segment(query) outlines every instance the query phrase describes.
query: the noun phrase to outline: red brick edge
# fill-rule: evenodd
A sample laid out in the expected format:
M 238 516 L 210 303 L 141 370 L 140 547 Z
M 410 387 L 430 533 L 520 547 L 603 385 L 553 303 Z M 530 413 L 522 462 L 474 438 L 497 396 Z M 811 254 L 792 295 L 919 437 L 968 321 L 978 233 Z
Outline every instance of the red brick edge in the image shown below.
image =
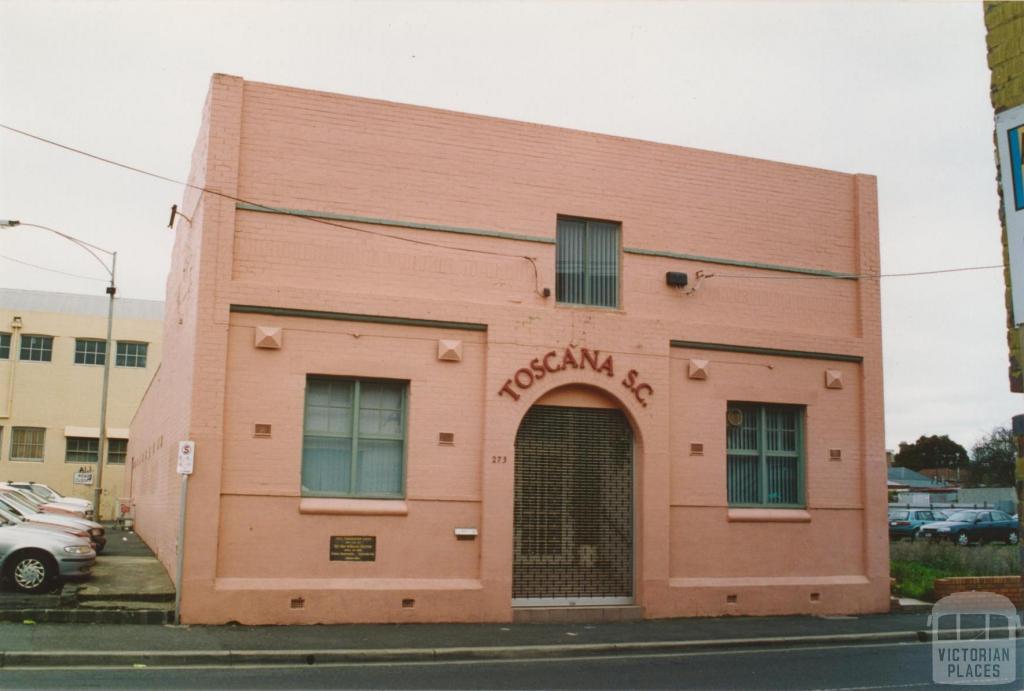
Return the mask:
M 1024 605 L 1024 587 L 1022 587 L 1020 576 L 989 576 L 985 577 L 961 577 L 936 579 L 934 583 L 934 593 L 937 600 L 953 593 L 975 591 L 991 592 L 1008 597 L 1018 609 Z

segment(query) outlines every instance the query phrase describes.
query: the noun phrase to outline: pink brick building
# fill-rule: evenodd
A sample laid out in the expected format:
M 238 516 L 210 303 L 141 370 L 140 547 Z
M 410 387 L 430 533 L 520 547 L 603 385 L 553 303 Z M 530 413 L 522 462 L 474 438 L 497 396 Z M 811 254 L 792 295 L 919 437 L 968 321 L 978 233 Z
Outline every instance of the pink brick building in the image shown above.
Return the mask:
M 178 512 L 177 441 L 195 439 L 196 460 L 188 497 L 181 618 L 191 623 L 275 623 L 534 620 L 572 615 L 602 619 L 701 615 L 876 612 L 889 607 L 879 282 L 857 276 L 879 271 L 874 178 L 550 127 L 214 76 L 193 157 L 190 182 L 215 192 L 185 194 L 167 289 L 163 363 L 132 425 L 129 454 L 137 530 L 174 574 Z

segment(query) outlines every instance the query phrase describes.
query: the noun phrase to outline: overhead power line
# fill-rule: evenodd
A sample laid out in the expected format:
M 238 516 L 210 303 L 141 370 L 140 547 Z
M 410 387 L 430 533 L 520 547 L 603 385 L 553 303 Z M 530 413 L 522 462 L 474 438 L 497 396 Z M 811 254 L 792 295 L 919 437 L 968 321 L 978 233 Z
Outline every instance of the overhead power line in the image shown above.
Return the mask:
M 228 194 L 217 190 L 169 177 L 98 155 L 1 123 L 0 128 L 73 153 L 136 173 L 240 203 L 247 204 L 265 211 L 277 211 L 276 208 Z M 535 281 L 535 292 L 541 294 L 539 286 L 539 276 L 535 257 L 504 253 L 420 240 L 345 224 L 334 221 L 312 217 L 299 217 L 305 220 L 336 228 L 340 228 L 371 235 L 385 237 L 399 241 L 442 249 L 525 260 L 532 265 Z
M 49 145 L 101 162 L 149 177 L 255 207 L 266 211 L 277 212 L 276 208 L 209 188 L 173 178 L 104 157 L 1 123 L 0 128 Z M 539 287 L 539 274 L 535 257 L 504 253 L 420 240 L 345 224 L 336 221 L 308 216 L 293 216 L 300 219 L 328 226 L 419 245 L 449 250 L 526 260 L 532 265 L 535 281 L 535 292 L 542 294 Z M 1002 264 L 981 266 L 959 267 L 912 272 L 865 274 L 840 274 L 844 278 L 858 278 L 873 279 L 920 276 L 947 273 L 995 269 L 1003 269 Z M 704 277 L 758 280 L 812 280 L 831 276 L 825 275 L 779 276 L 709 273 Z
M 35 264 L 25 261 L 4 255 L 0 255 L 0 259 L 2 259 L 27 266 L 38 269 L 71 277 L 79 278 L 87 280 L 103 282 L 108 282 L 108 279 L 104 278 L 99 278 L 66 272 L 51 268 Z
M 984 265 L 980 266 L 960 267 L 932 270 L 927 270 L 911 272 L 883 273 L 855 274 L 839 274 L 841 278 L 873 279 L 886 278 L 909 277 L 959 272 L 999 269 L 1006 268 L 1002 265 Z M 817 280 L 832 277 L 827 275 L 803 275 L 793 276 L 737 274 L 706 273 L 704 278 L 711 278 L 716 277 L 721 278 L 763 280 Z

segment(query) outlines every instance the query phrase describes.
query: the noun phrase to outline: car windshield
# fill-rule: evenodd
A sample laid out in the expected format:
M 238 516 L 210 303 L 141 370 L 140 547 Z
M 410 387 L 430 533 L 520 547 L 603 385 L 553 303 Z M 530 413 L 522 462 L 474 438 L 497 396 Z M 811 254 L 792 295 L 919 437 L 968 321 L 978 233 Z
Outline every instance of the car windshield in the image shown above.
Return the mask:
M 19 489 L 27 490 L 42 499 L 47 500 L 55 499 L 59 498 L 56 493 L 44 487 L 32 484 L 27 487 L 19 487 Z
M 953 522 L 962 522 L 973 523 L 978 513 L 971 511 L 960 511 L 949 516 L 947 520 Z
M 889 511 L 889 519 L 906 519 L 908 516 L 908 511 Z
M 44 500 L 34 495 L 30 492 L 15 490 L 12 491 L 13 496 L 34 507 L 38 507 L 46 503 Z
M 17 524 L 18 523 L 24 522 L 25 519 L 7 509 L 5 504 L 4 507 L 0 507 L 0 518 L 1 518 L 9 522 Z
M 39 513 L 35 508 L 26 502 L 21 500 L 15 493 L 7 492 L 0 495 L 8 505 L 11 505 L 17 509 L 21 513 L 25 515 L 30 515 Z

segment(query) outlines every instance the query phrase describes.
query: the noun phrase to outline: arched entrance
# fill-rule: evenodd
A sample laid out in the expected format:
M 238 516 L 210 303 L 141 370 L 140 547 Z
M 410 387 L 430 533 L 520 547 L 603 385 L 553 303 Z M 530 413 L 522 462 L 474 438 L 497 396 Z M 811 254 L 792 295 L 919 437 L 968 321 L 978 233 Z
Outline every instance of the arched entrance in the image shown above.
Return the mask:
M 633 603 L 634 592 L 634 434 L 624 413 L 617 408 L 576 407 L 537 404 L 523 418 L 516 436 L 513 581 L 513 606 L 605 605 Z

